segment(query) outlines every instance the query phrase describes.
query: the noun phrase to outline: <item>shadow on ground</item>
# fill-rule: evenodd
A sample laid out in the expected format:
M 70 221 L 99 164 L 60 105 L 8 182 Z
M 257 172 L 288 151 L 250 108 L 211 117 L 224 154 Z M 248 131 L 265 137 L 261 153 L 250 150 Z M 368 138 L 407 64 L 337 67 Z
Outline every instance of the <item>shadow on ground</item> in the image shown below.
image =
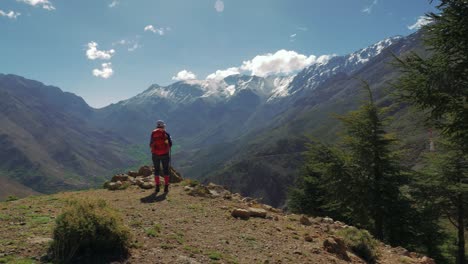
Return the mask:
M 151 194 L 145 197 L 143 197 L 139 200 L 143 203 L 151 203 L 160 202 L 166 199 L 167 193 L 164 193 L 158 196 L 157 195 L 156 193 L 152 192 Z

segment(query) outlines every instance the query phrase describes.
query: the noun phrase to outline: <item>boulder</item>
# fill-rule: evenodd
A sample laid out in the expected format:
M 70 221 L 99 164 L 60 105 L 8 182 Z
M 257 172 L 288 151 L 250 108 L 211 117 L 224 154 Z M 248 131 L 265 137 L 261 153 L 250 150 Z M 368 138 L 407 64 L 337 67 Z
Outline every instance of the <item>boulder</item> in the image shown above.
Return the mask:
M 259 208 L 253 208 L 249 207 L 247 211 L 249 212 L 250 217 L 253 217 L 266 218 L 267 212 L 266 210 Z
M 127 174 L 132 177 L 136 177 L 139 176 L 139 173 L 134 171 L 129 171 Z
M 111 181 L 113 182 L 122 181 L 120 182 L 127 181 L 129 180 L 129 175 L 123 174 L 118 174 L 113 176 Z
M 155 188 L 155 184 L 151 182 L 144 182 L 140 185 L 139 186 L 140 188 L 145 189 L 151 189 Z
M 122 183 L 121 181 L 116 181 L 118 182 L 111 182 L 107 185 L 109 190 L 117 190 L 121 188 L 123 184 Z
M 421 258 L 419 263 L 422 264 L 436 264 L 436 262 L 432 259 L 428 257 L 425 256 Z
M 326 251 L 330 253 L 335 255 L 341 259 L 346 261 L 350 261 L 350 258 L 347 253 L 347 248 L 343 240 L 337 237 L 330 237 L 326 239 L 325 239 L 323 243 L 323 246 Z
M 322 222 L 328 224 L 333 224 L 334 222 L 334 220 L 333 219 L 329 217 L 326 217 L 322 219 Z
M 304 215 L 302 215 L 300 219 L 300 223 L 303 225 L 308 226 L 312 225 L 312 223 L 308 217 Z
M 143 166 L 139 169 L 138 174 L 139 175 L 144 176 L 148 176 L 152 175 L 152 171 L 151 167 L 147 166 Z
M 242 209 L 236 208 L 238 209 L 234 209 L 231 213 L 232 216 L 236 218 L 240 218 L 246 220 L 250 218 L 250 212 L 248 210 Z

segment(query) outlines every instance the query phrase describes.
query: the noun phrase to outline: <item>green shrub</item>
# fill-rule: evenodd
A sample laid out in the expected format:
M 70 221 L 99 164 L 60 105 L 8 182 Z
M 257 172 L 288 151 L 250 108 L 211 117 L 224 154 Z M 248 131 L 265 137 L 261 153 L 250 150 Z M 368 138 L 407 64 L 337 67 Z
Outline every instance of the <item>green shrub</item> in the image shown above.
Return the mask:
M 129 229 L 125 226 L 119 213 L 108 206 L 104 200 L 95 200 L 83 199 L 77 200 L 69 201 L 62 214 L 57 218 L 55 228 L 53 234 L 53 241 L 50 249 L 54 259 L 57 263 L 69 262 L 78 258 L 88 258 L 92 259 L 99 258 L 122 258 L 127 256 L 131 241 L 131 235 Z
M 357 255 L 369 263 L 375 263 L 378 258 L 378 246 L 377 242 L 368 231 L 364 230 L 360 230 L 351 226 L 350 228 L 346 228 L 338 231 L 337 234 L 338 236 L 342 237 L 347 246 Z
M 181 183 L 182 186 L 186 186 L 195 187 L 199 185 L 200 183 L 199 181 L 190 179 L 184 179 Z
M 7 197 L 6 202 L 14 201 L 19 199 L 17 196 L 11 195 Z

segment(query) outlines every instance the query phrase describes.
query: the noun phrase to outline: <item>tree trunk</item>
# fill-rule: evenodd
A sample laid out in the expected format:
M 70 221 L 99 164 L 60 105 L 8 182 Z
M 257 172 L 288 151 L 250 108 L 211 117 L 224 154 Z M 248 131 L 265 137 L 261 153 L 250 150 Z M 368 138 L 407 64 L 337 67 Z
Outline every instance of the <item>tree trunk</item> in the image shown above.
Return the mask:
M 464 264 L 466 263 L 465 258 L 465 244 L 464 231 L 465 227 L 464 220 L 464 209 L 463 198 L 463 194 L 459 194 L 458 197 L 458 203 L 457 207 L 458 219 L 457 223 L 458 225 L 458 244 L 457 263 L 460 264 Z

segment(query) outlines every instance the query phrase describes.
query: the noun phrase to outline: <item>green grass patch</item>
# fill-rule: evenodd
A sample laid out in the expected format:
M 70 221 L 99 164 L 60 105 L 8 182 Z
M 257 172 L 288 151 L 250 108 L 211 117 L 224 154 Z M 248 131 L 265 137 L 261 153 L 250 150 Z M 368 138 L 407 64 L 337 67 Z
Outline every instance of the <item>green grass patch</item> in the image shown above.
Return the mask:
M 161 245 L 162 250 L 163 249 L 167 249 L 166 250 L 175 248 L 175 246 L 170 244 L 165 243 Z
M 211 260 L 221 260 L 222 258 L 222 254 L 220 252 L 214 251 L 215 252 L 210 252 L 208 256 Z
M 32 259 L 18 257 L 16 256 L 8 256 L 4 257 L 0 257 L 0 263 L 17 264 L 31 264 L 36 263 L 36 261 Z

